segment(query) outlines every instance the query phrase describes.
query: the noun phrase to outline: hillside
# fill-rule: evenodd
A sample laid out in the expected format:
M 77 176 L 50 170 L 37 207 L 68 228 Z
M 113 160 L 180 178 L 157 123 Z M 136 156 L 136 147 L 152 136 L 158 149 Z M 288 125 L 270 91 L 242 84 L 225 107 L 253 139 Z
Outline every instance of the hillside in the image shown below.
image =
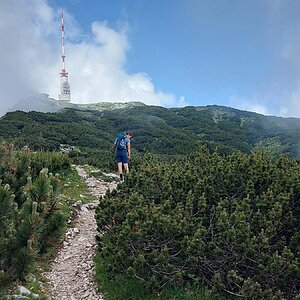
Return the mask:
M 136 106 L 145 106 L 145 104 L 138 102 L 133 101 L 124 103 L 122 102 L 104 102 L 85 104 L 71 103 L 64 101 L 60 101 L 53 98 L 50 98 L 48 94 L 45 93 L 33 96 L 22 99 L 10 108 L 9 111 L 15 111 L 19 110 L 27 112 L 32 111 L 36 111 L 48 113 L 49 112 L 57 112 L 64 108 L 83 109 L 102 111 L 107 110 L 119 109 L 126 108 L 130 108 Z
M 293 157 L 299 158 L 300 138 L 300 119 L 292 118 L 269 117 L 258 114 L 225 107 L 212 106 L 176 108 L 169 109 L 157 106 L 135 105 L 126 105 L 122 108 L 116 109 L 110 109 L 108 103 L 103 111 L 84 109 L 64 108 L 58 113 L 23 112 L 17 111 L 8 113 L 0 119 L 0 139 L 9 142 L 13 142 L 19 146 L 29 145 L 33 149 L 41 149 L 50 150 L 59 149 L 60 144 L 70 144 L 77 147 L 76 155 L 80 158 L 87 158 L 89 163 L 101 161 L 107 163 L 107 158 L 112 156 L 113 142 L 117 133 L 129 129 L 134 132 L 133 145 L 134 149 L 139 152 L 148 151 L 162 155 L 180 155 L 194 152 L 202 144 L 207 144 L 211 148 L 219 146 L 221 152 L 229 153 L 236 149 L 247 152 L 257 148 L 267 149 L 273 154 L 285 153 Z
M 122 106 L 106 104 L 94 108 L 103 110 L 64 108 L 54 113 L 29 112 L 17 111 L 8 113 L 0 119 L 0 141 L 13 143 L 20 147 L 28 144 L 32 150 L 58 150 L 62 144 L 71 144 L 75 149 L 69 153 L 73 163 L 89 163 L 97 166 L 96 172 L 89 171 L 93 177 L 91 184 L 95 186 L 94 176 L 99 176 L 99 183 L 104 184 L 102 171 L 116 168 L 113 156 L 113 143 L 117 133 L 129 129 L 134 132 L 132 170 L 115 190 L 109 191 L 96 209 L 97 231 L 107 233 L 97 238 L 98 250 L 95 262 L 96 282 L 110 299 L 156 299 L 153 295 L 158 294 L 157 299 L 219 299 L 205 293 L 210 290 L 226 297 L 233 295 L 251 299 L 290 299 L 298 296 L 299 288 L 299 191 L 299 162 L 287 157 L 280 156 L 276 159 L 263 152 L 223 154 L 239 150 L 247 152 L 257 148 L 269 149 L 273 156 L 283 152 L 298 159 L 300 119 L 271 117 L 219 106 L 191 107 L 169 109 L 161 107 L 126 103 Z M 87 196 L 81 192 L 82 183 L 78 178 L 72 181 L 73 176 L 70 157 L 64 154 L 53 152 L 47 153 L 31 151 L 23 154 L 4 143 L 1 152 L 1 198 L 0 216 L 4 221 L 0 235 L 0 243 L 5 246 L 1 259 L 5 264 L 5 273 L 0 274 L 0 285 L 6 286 L 18 274 L 19 278 L 25 278 L 36 260 L 49 255 L 47 245 L 57 245 L 64 232 L 58 231 L 69 224 L 76 199 L 84 202 Z M 55 282 L 66 282 L 65 286 L 58 285 L 58 297 L 74 288 L 82 299 L 86 294 L 86 286 L 91 282 L 85 274 L 91 267 L 80 253 L 89 253 L 83 242 L 79 248 L 74 237 L 74 243 L 68 239 L 63 245 L 62 251 L 57 257 L 49 278 Z M 95 235 L 96 227 L 91 228 L 91 215 L 86 205 L 79 214 L 87 221 L 86 226 L 76 228 L 76 232 L 88 237 L 90 232 L 89 246 Z M 76 259 L 71 265 L 76 265 L 74 277 L 57 272 L 68 257 Z M 84 274 L 79 286 L 73 283 L 76 274 Z M 29 290 L 36 294 L 40 289 L 38 285 L 33 287 L 28 284 Z M 201 144 L 207 144 L 209 148 L 219 147 L 219 153 L 211 151 Z M 137 297 L 125 296 L 129 293 L 137 293 Z M 12 227 L 17 236 L 9 235 Z M 145 152 L 151 152 L 157 155 L 141 155 Z M 50 175 L 59 171 L 62 177 Z M 171 291 L 178 295 L 165 297 Z M 62 196 L 50 191 L 64 192 Z M 81 250 L 77 255 L 72 249 Z M 89 294 L 96 290 L 89 288 Z M 187 296 L 181 297 L 182 291 Z

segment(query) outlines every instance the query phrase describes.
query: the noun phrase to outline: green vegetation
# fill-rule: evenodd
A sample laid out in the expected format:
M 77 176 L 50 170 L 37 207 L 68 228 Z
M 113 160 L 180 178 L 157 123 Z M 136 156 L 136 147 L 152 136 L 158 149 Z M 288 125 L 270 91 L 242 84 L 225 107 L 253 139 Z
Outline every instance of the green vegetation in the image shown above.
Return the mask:
M 70 167 L 70 161 L 68 157 L 59 153 L 28 153 L 22 154 L 15 151 L 5 149 L 1 149 L 0 178 L 1 181 L 0 188 L 0 288 L 2 291 L 9 286 L 12 281 L 18 280 L 22 280 L 31 272 L 35 271 L 37 261 L 43 258 L 46 259 L 52 252 L 55 246 L 62 236 L 64 231 L 66 222 L 65 216 L 58 202 L 60 191 L 61 193 L 61 180 L 57 172 Z
M 131 172 L 117 190 L 108 194 L 97 209 L 97 220 L 99 231 L 106 232 L 99 240 L 100 251 L 97 260 L 97 277 L 108 299 L 214 299 L 209 293 L 217 293 L 229 298 L 239 296 L 250 299 L 293 299 L 300 290 L 299 260 L 300 226 L 299 200 L 300 196 L 299 165 L 295 160 L 279 155 L 286 154 L 290 157 L 299 158 L 299 137 L 300 119 L 270 117 L 218 106 L 174 108 L 170 109 L 137 104 L 112 106 L 106 103 L 87 107 L 64 108 L 60 113 L 10 112 L 0 119 L 0 140 L 20 148 L 27 144 L 32 151 L 44 151 L 22 155 L 7 148 L 0 152 L 0 268 L 0 288 L 17 279 L 22 280 L 35 266 L 36 261 L 45 262 L 52 254 L 66 226 L 66 222 L 74 212 L 72 205 L 78 201 L 84 203 L 93 200 L 70 163 L 94 165 L 97 169 L 86 167 L 86 171 L 99 179 L 108 180 L 104 173 L 115 169 L 113 144 L 118 131 L 133 130 Z M 68 156 L 56 152 L 61 144 L 75 146 Z M 208 147 L 195 154 L 204 143 Z M 269 154 L 262 153 L 260 149 L 268 150 Z M 31 288 L 36 291 L 38 287 L 33 284 Z
M 221 300 L 221 296 L 214 296 L 209 294 L 200 288 L 195 288 L 191 287 L 187 288 L 169 287 L 165 287 L 162 291 L 149 293 L 141 282 L 127 276 L 122 275 L 116 277 L 109 271 L 109 267 L 106 265 L 105 260 L 101 259 L 99 255 L 96 258 L 96 273 L 95 280 L 99 283 L 99 287 L 101 291 L 104 295 L 105 299 L 110 300 L 118 300 L 122 299 L 135 300 L 160 300 L 158 299 L 167 300 Z
M 249 153 L 254 149 L 264 149 L 275 155 L 282 153 L 299 158 L 300 141 L 299 141 L 300 119 L 269 117 L 249 112 L 218 106 L 175 108 L 169 109 L 161 107 L 141 105 L 125 105 L 120 109 L 111 110 L 109 104 L 103 104 L 106 110 L 101 111 L 66 108 L 59 113 L 47 113 L 31 112 L 27 113 L 19 111 L 8 113 L 0 119 L 0 139 L 9 143 L 13 143 L 18 147 L 28 146 L 33 150 L 59 150 L 61 144 L 70 145 L 75 147 L 70 156 L 74 163 L 94 165 L 104 171 L 109 171 L 115 169 L 113 149 L 113 143 L 118 132 L 130 129 L 134 134 L 132 145 L 135 151 L 134 158 L 139 153 L 151 152 L 160 155 L 166 159 L 173 159 L 175 155 L 183 156 L 195 152 L 201 145 L 205 144 L 212 150 L 218 147 L 221 153 L 229 154 L 237 150 Z
M 136 102 L 118 103 L 104 102 L 99 102 L 101 103 L 80 104 L 74 104 L 68 103 L 69 107 L 76 109 L 84 109 L 100 111 L 112 110 L 119 109 L 130 108 L 138 106 L 144 106 L 146 105 L 141 102 Z
M 60 172 L 62 179 L 63 190 L 60 196 L 60 203 L 68 208 L 73 204 L 77 202 L 81 202 L 82 204 L 91 202 L 96 200 L 97 198 L 90 193 L 88 188 L 86 184 L 80 177 L 74 167 L 69 169 L 67 169 Z
M 120 177 L 114 173 L 113 172 L 111 177 L 111 174 L 106 174 L 108 173 L 103 172 L 99 169 L 89 165 L 85 165 L 83 166 L 85 171 L 89 176 L 93 176 L 94 177 L 101 181 L 110 182 L 117 180 L 115 179 L 118 178 Z
M 300 167 L 298 162 L 283 155 L 274 160 L 268 155 L 262 152 L 247 154 L 237 152 L 227 156 L 222 156 L 216 152 L 211 153 L 204 147 L 198 153 L 172 163 L 165 162 L 152 155 L 148 155 L 138 169 L 128 175 L 126 181 L 118 186 L 117 190 L 107 194 L 97 209 L 97 222 L 99 231 L 105 233 L 99 237 L 99 255 L 109 273 L 116 278 L 122 276 L 129 277 L 140 283 L 151 293 L 163 291 L 166 286 L 177 288 L 202 288 L 203 286 L 230 298 L 237 296 L 249 299 L 290 299 L 300 297 L 300 247 L 300 213 L 299 209 L 300 189 Z

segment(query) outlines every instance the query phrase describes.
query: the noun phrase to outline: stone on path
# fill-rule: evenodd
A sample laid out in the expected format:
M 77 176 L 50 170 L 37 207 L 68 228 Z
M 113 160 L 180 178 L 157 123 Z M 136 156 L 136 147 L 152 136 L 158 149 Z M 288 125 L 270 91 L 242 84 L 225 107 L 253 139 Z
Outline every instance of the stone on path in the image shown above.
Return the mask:
M 54 261 L 52 263 L 50 272 L 44 273 L 50 282 L 50 289 L 51 299 L 56 300 L 79 300 L 83 299 L 92 300 L 100 300 L 104 299 L 102 295 L 98 294 L 96 285 L 93 281 L 94 271 L 94 258 L 96 250 L 96 244 L 95 237 L 97 233 L 97 229 L 95 217 L 95 210 L 99 201 L 81 205 L 81 209 L 80 214 L 74 223 L 74 227 L 69 229 L 66 234 L 65 240 L 62 247 Z M 93 177 L 89 177 L 81 166 L 76 166 L 77 172 L 86 182 L 92 195 L 99 196 L 103 196 L 108 188 L 111 190 L 117 187 L 115 182 L 109 183 L 100 181 Z

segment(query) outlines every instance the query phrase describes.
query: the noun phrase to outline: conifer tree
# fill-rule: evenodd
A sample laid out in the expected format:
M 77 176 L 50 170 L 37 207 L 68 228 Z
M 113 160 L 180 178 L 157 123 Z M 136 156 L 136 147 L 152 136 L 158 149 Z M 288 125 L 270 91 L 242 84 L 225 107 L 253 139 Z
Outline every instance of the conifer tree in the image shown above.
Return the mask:
M 68 161 L 60 154 L 23 154 L 13 150 L 12 147 L 7 147 L 7 151 L 2 152 L 3 158 L 0 163 L 0 286 L 17 277 L 21 279 L 30 271 L 34 268 L 34 264 L 37 258 L 46 253 L 60 238 L 65 227 L 65 220 L 58 206 L 58 196 L 60 192 L 60 182 L 59 175 L 54 176 L 48 173 L 48 168 L 41 168 L 44 163 L 55 171 L 68 166 Z M 36 173 L 40 167 L 39 174 Z

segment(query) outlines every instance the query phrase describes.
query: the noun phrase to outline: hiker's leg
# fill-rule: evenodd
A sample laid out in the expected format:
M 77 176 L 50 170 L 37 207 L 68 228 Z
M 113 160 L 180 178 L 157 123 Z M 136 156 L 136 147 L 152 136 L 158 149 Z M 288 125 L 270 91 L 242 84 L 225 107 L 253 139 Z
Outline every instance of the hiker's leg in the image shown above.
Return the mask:
M 128 173 L 129 172 L 129 168 L 128 163 L 124 163 L 125 172 Z
M 124 177 L 122 169 L 122 162 L 118 162 L 118 169 L 120 181 L 123 181 L 124 179 Z
M 122 166 L 122 162 L 118 162 L 118 171 L 119 175 L 123 173 Z

